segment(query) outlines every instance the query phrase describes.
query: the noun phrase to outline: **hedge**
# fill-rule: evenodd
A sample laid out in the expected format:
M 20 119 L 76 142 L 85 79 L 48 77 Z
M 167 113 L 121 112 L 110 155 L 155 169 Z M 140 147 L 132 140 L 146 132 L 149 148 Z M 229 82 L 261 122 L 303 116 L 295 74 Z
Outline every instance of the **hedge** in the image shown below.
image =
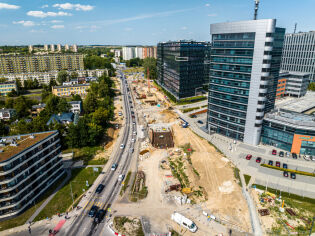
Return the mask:
M 288 169 L 283 168 L 270 165 L 265 164 L 261 164 L 261 166 L 269 168 L 278 170 L 283 171 L 291 172 L 294 173 L 307 176 L 315 177 L 315 174 L 313 173 L 312 173 L 301 171 L 296 170 Z

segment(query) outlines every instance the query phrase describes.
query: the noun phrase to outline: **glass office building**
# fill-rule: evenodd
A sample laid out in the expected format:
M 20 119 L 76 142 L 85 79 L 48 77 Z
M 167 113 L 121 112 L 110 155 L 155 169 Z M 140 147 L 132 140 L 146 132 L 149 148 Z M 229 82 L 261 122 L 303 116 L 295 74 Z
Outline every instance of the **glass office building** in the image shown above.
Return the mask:
M 276 110 L 278 111 L 273 111 L 267 114 L 266 115 L 263 122 L 263 127 L 261 136 L 261 140 L 263 144 L 271 145 L 284 150 L 294 153 L 315 156 L 315 117 L 313 116 L 285 110 Z
M 275 99 L 281 59 L 281 53 L 285 30 L 281 28 L 276 28 L 276 20 L 272 19 L 260 20 L 234 22 L 212 24 L 210 28 L 212 40 L 210 64 L 210 74 L 208 108 L 208 120 L 207 125 L 209 132 L 216 132 L 234 139 L 240 140 L 248 144 L 257 145 L 260 140 L 260 136 L 264 114 L 274 108 Z
M 205 42 L 185 41 L 177 41 L 175 42 L 159 43 L 157 49 L 157 66 L 158 74 L 157 83 L 160 85 L 174 96 L 177 100 L 198 95 L 201 91 L 204 85 L 208 84 L 209 74 L 208 64 L 210 52 L 210 43 Z

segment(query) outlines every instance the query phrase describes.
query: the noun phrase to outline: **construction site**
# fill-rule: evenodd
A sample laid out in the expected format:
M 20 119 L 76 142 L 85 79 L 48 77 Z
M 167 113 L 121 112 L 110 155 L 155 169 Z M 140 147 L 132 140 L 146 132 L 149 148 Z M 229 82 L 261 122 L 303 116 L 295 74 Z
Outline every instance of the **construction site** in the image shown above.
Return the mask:
M 134 217 L 147 217 L 150 221 L 151 232 L 166 232 L 171 229 L 181 234 L 189 235 L 193 233 L 186 230 L 185 232 L 171 219 L 171 215 L 174 211 L 181 212 L 195 222 L 199 229 L 194 235 L 214 235 L 222 233 L 227 233 L 226 229 L 232 229 L 240 235 L 244 232 L 251 232 L 251 226 L 248 208 L 240 187 L 234 176 L 232 164 L 209 143 L 195 134 L 189 128 L 183 128 L 183 120 L 179 119 L 171 103 L 157 87 L 137 74 L 138 75 L 127 77 L 130 82 L 140 123 L 146 128 L 148 135 L 140 144 L 140 151 L 137 166 L 138 171 L 145 176 L 146 197 L 135 203 L 131 200 L 122 196 L 120 201 L 116 203 L 115 208 L 120 215 L 129 215 L 131 211 Z M 132 183 L 128 195 L 135 191 Z

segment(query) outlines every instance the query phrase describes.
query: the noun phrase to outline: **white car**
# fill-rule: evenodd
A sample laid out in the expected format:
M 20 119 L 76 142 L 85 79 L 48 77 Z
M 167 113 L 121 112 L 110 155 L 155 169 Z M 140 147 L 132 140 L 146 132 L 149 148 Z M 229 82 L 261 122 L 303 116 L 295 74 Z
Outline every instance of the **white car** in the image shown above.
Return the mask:
M 120 149 L 123 149 L 124 148 L 124 144 L 121 144 L 120 147 Z
M 118 180 L 119 181 L 123 181 L 123 180 L 125 176 L 126 175 L 123 174 L 119 175 Z
M 132 137 L 131 142 L 135 142 L 135 139 L 133 138 Z

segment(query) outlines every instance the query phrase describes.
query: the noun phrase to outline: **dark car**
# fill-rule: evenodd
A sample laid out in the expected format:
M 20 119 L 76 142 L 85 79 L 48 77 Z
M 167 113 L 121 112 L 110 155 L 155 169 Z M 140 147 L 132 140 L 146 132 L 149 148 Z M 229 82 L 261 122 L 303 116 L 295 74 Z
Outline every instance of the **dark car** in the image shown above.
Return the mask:
M 89 217 L 94 217 L 97 212 L 98 208 L 97 206 L 93 205 L 90 210 L 88 214 Z
M 280 151 L 279 154 L 280 157 L 284 157 L 284 152 L 282 151 Z
M 95 224 L 96 223 L 98 223 L 102 222 L 102 221 L 104 217 L 106 212 L 104 212 L 106 211 L 102 209 L 98 211 L 94 219 Z
M 271 160 L 269 160 L 268 165 L 272 165 L 271 166 L 273 165 L 273 161 Z
M 280 167 L 280 162 L 278 160 L 276 163 L 277 168 L 278 167 Z
M 288 175 L 289 175 L 287 171 L 284 171 L 283 174 L 284 177 L 288 177 Z
M 197 121 L 199 124 L 203 124 L 203 121 L 199 120 Z
M 296 174 L 294 173 L 290 173 L 291 180 L 292 179 L 296 179 Z
M 283 163 L 283 168 L 288 169 L 288 165 L 285 163 Z
M 249 153 L 246 157 L 246 160 L 250 160 L 252 157 L 251 153 L 250 155 Z
M 295 159 L 297 159 L 297 154 L 296 153 L 292 153 L 292 157 Z
M 191 115 L 191 118 L 197 118 L 197 115 Z
M 96 190 L 95 192 L 97 193 L 101 193 L 105 186 L 103 184 L 99 184 L 99 185 Z
M 272 151 L 272 155 L 277 155 L 277 152 L 274 148 Z
M 256 160 L 257 163 L 260 163 L 262 159 L 261 157 L 257 157 Z

